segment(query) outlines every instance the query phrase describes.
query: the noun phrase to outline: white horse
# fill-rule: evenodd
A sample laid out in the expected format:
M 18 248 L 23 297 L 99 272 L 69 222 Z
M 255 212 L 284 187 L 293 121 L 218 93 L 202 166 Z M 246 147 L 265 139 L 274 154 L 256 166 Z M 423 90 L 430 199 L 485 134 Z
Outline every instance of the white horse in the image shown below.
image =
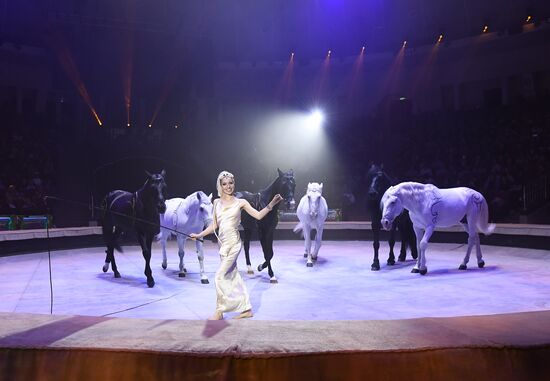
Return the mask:
M 468 234 L 468 246 L 466 254 L 462 263 L 458 268 L 465 271 L 473 246 L 475 245 L 478 265 L 481 269 L 485 264 L 482 258 L 478 230 L 488 236 L 494 231 L 495 225 L 488 223 L 489 216 L 487 203 L 483 195 L 472 189 L 463 187 L 440 189 L 431 184 L 424 184 L 413 182 L 405 182 L 389 188 L 384 194 L 381 201 L 381 208 L 383 208 L 381 223 L 385 230 L 391 229 L 393 220 L 402 212 L 403 208 L 409 210 L 410 217 L 413 223 L 419 255 L 412 272 L 425 275 L 427 271 L 425 253 L 429 240 L 433 233 L 436 226 L 445 227 L 451 226 L 461 223 Z M 466 216 L 466 224 L 461 222 Z
M 173 198 L 166 201 L 166 212 L 160 215 L 161 232 L 156 238 L 161 241 L 163 257 L 162 265 L 163 269 L 167 269 L 166 242 L 171 235 L 176 235 L 178 246 L 180 277 L 185 277 L 187 272 L 184 263 L 185 252 L 184 247 L 189 234 L 202 230 L 212 222 L 213 205 L 212 204 L 212 195 L 207 196 L 203 191 L 197 191 L 185 198 Z M 196 239 L 195 244 L 200 267 L 201 283 L 208 284 L 209 282 L 204 270 L 204 264 L 203 243 Z M 184 234 L 177 233 L 166 228 L 173 229 Z
M 305 241 L 305 252 L 304 257 L 307 257 L 307 267 L 313 267 L 313 261 L 317 260 L 318 253 L 321 246 L 323 229 L 328 213 L 328 206 L 326 201 L 322 194 L 323 184 L 313 183 L 308 183 L 307 192 L 301 199 L 297 208 L 297 215 L 299 222 L 293 230 L 296 232 L 302 230 Z M 316 229 L 315 244 L 313 254 L 311 250 L 311 230 Z

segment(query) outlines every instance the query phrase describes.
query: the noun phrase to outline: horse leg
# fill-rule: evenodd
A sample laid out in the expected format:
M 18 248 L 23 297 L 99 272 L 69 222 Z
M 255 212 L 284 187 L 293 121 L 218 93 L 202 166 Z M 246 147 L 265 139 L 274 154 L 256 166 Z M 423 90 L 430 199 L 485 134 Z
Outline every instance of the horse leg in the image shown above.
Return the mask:
M 105 252 L 106 256 L 104 264 L 102 268 L 102 272 L 107 272 L 109 270 L 109 266 L 111 261 L 111 255 L 114 250 L 114 245 L 112 244 L 113 240 L 113 227 L 110 223 L 104 222 L 104 224 L 102 228 L 104 240 L 106 244 L 107 248 Z
M 427 272 L 426 259 L 425 254 L 429 241 L 434 230 L 435 226 L 431 225 L 424 230 L 424 233 L 419 245 L 420 252 L 418 264 L 418 271 L 421 275 L 425 275 Z
M 371 227 L 373 234 L 373 243 L 374 255 L 373 262 L 371 266 L 371 271 L 376 271 L 380 270 L 379 257 L 378 258 L 380 244 L 379 237 L 381 226 L 380 221 L 375 217 L 374 216 Z
M 394 253 L 395 239 L 396 223 L 394 223 L 389 233 L 389 239 L 388 241 L 390 250 L 389 255 L 387 262 L 387 265 L 391 265 L 391 266 L 395 265 L 395 257 Z
M 103 273 L 104 272 L 107 272 L 109 268 L 110 262 L 109 248 L 108 247 L 106 251 L 105 249 L 106 256 L 104 264 L 102 268 Z
M 411 250 L 411 254 L 412 258 L 416 260 L 418 257 L 418 249 L 417 242 L 418 242 L 413 228 L 412 225 L 408 225 L 406 229 L 407 243 Z
M 482 269 L 485 265 L 485 263 L 482 257 L 482 253 L 481 251 L 479 234 L 476 232 L 475 236 L 476 240 L 475 242 L 476 246 L 476 255 L 478 263 L 478 267 Z
M 209 282 L 208 278 L 205 273 L 204 268 L 204 258 L 203 247 L 203 243 L 197 240 L 195 242 L 198 260 L 199 260 L 200 269 L 201 281 L 202 284 L 209 284 Z
M 114 248 L 115 244 L 114 244 L 120 235 L 122 231 L 120 228 L 118 228 L 114 227 L 112 235 L 112 240 L 110 245 L 108 249 L 109 253 L 108 252 L 107 257 L 110 257 L 108 261 L 111 263 L 111 267 L 113 271 L 115 279 L 116 278 L 120 278 L 121 276 L 118 270 L 115 259 L 114 254 Z
M 254 274 L 251 264 L 249 252 L 250 247 L 250 243 L 252 235 L 252 231 L 251 229 L 247 229 L 245 228 L 243 232 L 243 246 L 245 254 L 245 258 L 247 267 L 247 273 L 250 274 Z
M 462 263 L 459 267 L 459 270 L 467 270 L 467 265 L 469 261 L 470 255 L 473 248 L 476 243 L 476 234 L 477 236 L 476 228 L 474 223 L 469 223 L 473 220 L 468 217 L 467 220 L 469 222 L 461 224 L 468 234 L 468 245 L 466 253 Z
M 271 260 L 273 256 L 273 231 L 267 231 L 267 232 L 263 230 L 259 230 L 260 240 L 262 247 L 264 255 L 265 262 L 258 267 L 259 272 L 266 267 L 268 268 L 268 272 L 270 279 L 270 283 L 278 283 L 277 279 L 274 275 L 271 264 Z
M 317 228 L 315 240 L 316 245 L 315 246 L 315 250 L 313 255 L 312 258 L 315 262 L 317 260 L 319 251 L 322 244 L 322 236 L 324 227 L 322 226 L 321 226 Z
M 170 233 L 164 232 L 163 232 L 160 240 L 162 249 L 163 260 L 162 261 L 162 268 L 165 269 L 167 268 L 167 261 L 166 246 L 168 235 Z
M 179 263 L 179 272 L 178 276 L 181 277 L 185 277 L 187 272 L 187 271 L 184 264 L 185 248 L 185 243 L 186 239 L 183 235 L 179 234 L 177 235 L 178 251 L 178 255 L 180 260 Z
M 404 216 L 402 215 L 401 214 L 396 222 L 400 240 L 401 241 L 400 252 L 398 259 L 399 262 L 403 262 L 406 261 L 407 245 L 407 233 L 404 220 Z
M 145 268 L 144 273 L 147 279 L 147 284 L 149 288 L 154 287 L 155 282 L 152 276 L 152 271 L 150 267 L 151 252 L 152 240 L 152 235 L 145 234 L 138 231 L 138 238 L 140 245 L 142 249 L 142 254 L 145 260 Z
M 421 252 L 420 244 L 423 234 L 423 232 L 421 228 L 417 228 L 416 226 L 413 226 L 414 231 L 416 238 L 418 257 L 415 265 L 411 271 L 413 273 L 418 273 L 420 272 L 422 251 Z
M 310 245 L 308 250 L 308 238 L 310 241 L 311 237 L 311 233 L 309 229 L 308 230 L 309 226 L 305 224 L 302 224 L 302 232 L 304 239 L 304 252 L 303 256 L 304 258 L 308 258 L 310 247 Z M 307 230 L 307 234 L 306 236 L 306 232 Z
M 305 252 L 304 256 L 308 257 L 307 258 L 307 262 L 306 265 L 307 267 L 311 267 L 313 266 L 313 262 L 311 252 L 311 226 L 304 223 L 303 230 L 305 246 Z
M 264 258 L 266 257 L 265 253 L 267 249 L 267 246 L 264 234 L 262 230 L 260 228 L 258 231 L 259 240 L 262 248 L 262 252 L 264 253 Z M 264 263 L 259 264 L 257 268 L 258 271 L 260 272 L 267 267 L 267 262 L 262 262 Z

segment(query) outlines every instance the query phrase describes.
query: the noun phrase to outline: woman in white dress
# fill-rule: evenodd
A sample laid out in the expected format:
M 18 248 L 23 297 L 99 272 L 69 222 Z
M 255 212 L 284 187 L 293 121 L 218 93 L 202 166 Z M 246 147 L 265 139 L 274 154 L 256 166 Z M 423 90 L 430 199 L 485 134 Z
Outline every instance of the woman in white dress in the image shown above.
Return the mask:
M 219 252 L 221 263 L 215 275 L 215 281 L 217 297 L 215 314 L 208 319 L 213 320 L 221 320 L 225 312 L 241 312 L 236 318 L 248 318 L 253 316 L 252 310 L 247 289 L 237 269 L 237 259 L 242 247 L 238 227 L 240 223 L 241 212 L 242 208 L 251 216 L 260 220 L 268 214 L 274 206 L 283 199 L 278 193 L 267 206 L 260 211 L 255 210 L 245 199 L 239 199 L 234 196 L 235 186 L 234 176 L 226 171 L 222 171 L 218 176 L 216 185 L 220 198 L 214 201 L 213 223 L 200 233 L 189 235 L 194 239 L 201 238 L 218 230 L 217 236 L 220 244 Z

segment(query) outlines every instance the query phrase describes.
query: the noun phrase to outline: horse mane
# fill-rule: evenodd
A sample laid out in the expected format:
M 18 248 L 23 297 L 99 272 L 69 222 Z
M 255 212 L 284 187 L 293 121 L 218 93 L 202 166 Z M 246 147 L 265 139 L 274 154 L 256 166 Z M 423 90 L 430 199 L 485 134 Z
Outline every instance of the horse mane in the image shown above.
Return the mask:
M 424 202 L 426 198 L 428 193 L 435 194 L 439 189 L 432 184 L 425 184 L 414 182 L 403 182 L 392 187 L 392 194 L 398 194 L 413 199 L 416 203 L 420 205 Z
M 273 180 L 268 186 L 263 189 L 262 189 L 257 193 L 264 194 L 270 192 L 274 187 L 277 182 L 280 181 L 280 177 L 279 176 Z

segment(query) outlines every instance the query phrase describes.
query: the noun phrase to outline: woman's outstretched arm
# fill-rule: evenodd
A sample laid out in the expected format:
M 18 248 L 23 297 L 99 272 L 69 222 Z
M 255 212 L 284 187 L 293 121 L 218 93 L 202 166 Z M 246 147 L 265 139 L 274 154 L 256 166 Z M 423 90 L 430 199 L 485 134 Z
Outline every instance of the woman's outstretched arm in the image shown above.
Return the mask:
M 266 207 L 259 211 L 252 207 L 247 200 L 240 199 L 241 207 L 243 209 L 251 216 L 258 220 L 263 219 L 272 209 L 276 205 L 283 199 L 278 193 Z

